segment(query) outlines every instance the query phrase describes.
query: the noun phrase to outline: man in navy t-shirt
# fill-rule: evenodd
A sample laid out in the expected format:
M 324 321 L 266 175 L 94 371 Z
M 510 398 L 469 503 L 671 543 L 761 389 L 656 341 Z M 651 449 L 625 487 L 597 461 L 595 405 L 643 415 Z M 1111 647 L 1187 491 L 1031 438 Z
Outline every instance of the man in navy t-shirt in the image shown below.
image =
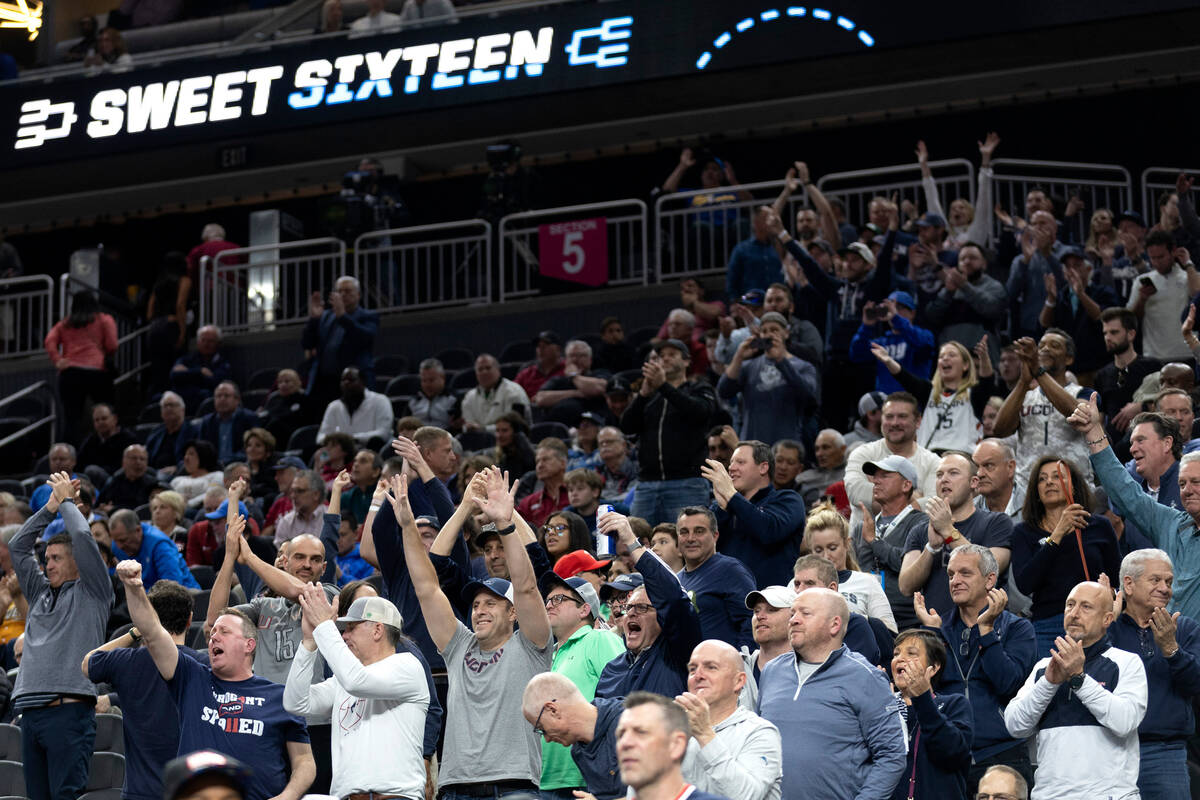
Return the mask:
M 136 627 L 128 632 L 93 650 L 84 657 L 82 667 L 84 675 L 94 682 L 111 684 L 113 692 L 106 696 L 110 704 L 121 706 L 125 746 L 125 779 L 121 796 L 127 800 L 160 800 L 163 794 L 162 772 L 165 764 L 177 755 L 180 728 L 177 710 L 166 683 L 159 679 L 158 669 L 149 651 L 137 646 L 142 636 Z M 183 644 L 192 619 L 193 603 L 190 593 L 180 585 L 171 581 L 158 581 L 149 594 L 149 600 L 162 624 L 181 654 L 197 659 L 200 654 Z
M 142 587 L 140 563 L 129 560 L 118 563 L 117 573 L 124 584 L 131 617 L 172 696 L 180 716 L 179 753 L 208 749 L 235 756 L 254 766 L 254 774 L 245 800 L 299 800 L 315 778 L 315 765 L 304 721 L 284 711 L 282 701 L 283 686 L 252 674 L 253 655 L 257 645 L 256 628 L 246 615 L 231 609 L 217 617 L 209 638 L 208 652 L 211 669 L 180 653 L 157 617 Z M 229 527 L 229 538 L 239 537 L 245 520 L 240 517 Z

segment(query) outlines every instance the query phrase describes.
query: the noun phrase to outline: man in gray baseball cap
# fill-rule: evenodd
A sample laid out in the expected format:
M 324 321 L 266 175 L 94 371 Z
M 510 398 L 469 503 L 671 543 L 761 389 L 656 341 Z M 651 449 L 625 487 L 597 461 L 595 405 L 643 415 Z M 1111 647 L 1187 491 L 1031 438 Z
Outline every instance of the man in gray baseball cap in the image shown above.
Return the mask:
M 899 576 L 908 537 L 917 528 L 924 529 L 928 522 L 926 515 L 913 507 L 912 502 L 918 479 L 917 469 L 907 458 L 892 453 L 884 458 L 864 463 L 862 469 L 872 483 L 871 505 L 880 507 L 877 514 L 866 504 L 859 504 L 863 522 L 852 525 L 852 539 L 860 566 L 865 571 L 882 571 L 884 589 L 899 630 L 920 626 L 911 599 L 899 591 Z
M 426 779 L 423 751 L 425 719 L 430 700 L 424 669 L 412 652 L 396 652 L 404 622 L 395 605 L 383 597 L 359 597 L 341 617 L 320 586 L 309 584 L 299 593 L 303 637 L 287 678 L 283 697 L 284 709 L 315 721 L 332 722 L 332 780 L 329 793 L 337 797 L 382 796 L 423 797 Z M 314 685 L 313 674 L 318 651 L 332 671 L 334 676 Z M 388 758 L 363 758 L 362 742 L 385 748 Z

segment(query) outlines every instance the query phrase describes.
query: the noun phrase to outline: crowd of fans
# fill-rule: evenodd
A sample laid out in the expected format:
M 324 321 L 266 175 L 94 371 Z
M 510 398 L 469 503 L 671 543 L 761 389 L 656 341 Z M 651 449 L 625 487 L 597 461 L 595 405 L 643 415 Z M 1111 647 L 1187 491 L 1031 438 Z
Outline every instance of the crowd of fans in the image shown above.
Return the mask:
M 926 166 L 925 212 L 877 196 L 861 221 L 818 192 L 803 161 L 790 168 L 781 202 L 757 210 L 750 233 L 729 255 L 723 291 L 687 277 L 656 338 L 635 348 L 615 315 L 590 337 L 531 331 L 532 360 L 511 369 L 490 352 L 475 355 L 473 388 L 455 390 L 437 358 L 421 360 L 402 397 L 377 369 L 380 315 L 361 306 L 362 286 L 347 276 L 313 300 L 300 343 L 304 366 L 279 370 L 270 392 L 246 404 L 216 328 L 204 327 L 155 395 L 161 419 L 139 436 L 120 425 L 102 363 L 116 344 L 110 318 L 81 301 L 47 338 L 72 424 L 92 399 L 91 432 L 76 426 L 47 455 L 48 482 L 25 500 L 5 497 L 5 633 L 24 650 L 7 714 L 20 717 L 29 797 L 73 797 L 86 782 L 95 708 L 121 707 L 127 734 L 126 797 L 160 796 L 162 765 L 177 753 L 212 749 L 246 763 L 245 797 L 296 799 L 309 789 L 344 797 L 471 798 L 540 793 L 545 799 L 712 796 L 743 800 L 866 798 L 1189 797 L 1188 756 L 1200 686 L 1200 458 L 1195 430 L 1197 247 L 1200 224 L 1184 174 L 1151 225 L 1134 211 L 1095 209 L 1083 240 L 1062 220 L 1084 212 L 1079 201 L 1030 190 L 1023 219 L 1006 216 L 1001 237 L 990 237 L 992 134 L 981 144 L 980 206 L 939 194 Z M 679 189 L 698 166 L 705 225 L 737 224 L 722 213 L 731 167 L 685 154 L 665 189 Z M 809 201 L 790 226 L 779 212 L 803 188 Z

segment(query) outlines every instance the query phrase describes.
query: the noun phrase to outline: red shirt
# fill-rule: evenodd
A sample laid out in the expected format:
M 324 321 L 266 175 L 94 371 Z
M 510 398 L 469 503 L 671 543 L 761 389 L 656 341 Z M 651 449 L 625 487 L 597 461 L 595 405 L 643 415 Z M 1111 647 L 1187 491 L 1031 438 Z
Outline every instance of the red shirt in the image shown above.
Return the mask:
M 523 388 L 531 400 L 550 378 L 564 375 L 565 362 L 559 362 L 550 373 L 542 373 L 536 363 L 530 365 L 519 371 L 513 380 Z
M 265 525 L 270 526 L 274 526 L 280 517 L 292 510 L 293 506 L 290 496 L 284 492 L 278 496 L 269 509 L 265 518 Z
M 221 238 L 221 240 L 206 241 L 194 247 L 187 256 L 188 270 L 194 286 L 198 273 L 200 259 L 205 256 L 215 258 L 222 250 L 237 249 L 241 246 Z
M 524 498 L 517 506 L 517 511 L 535 530 L 545 524 L 554 513 L 565 508 L 569 505 L 568 491 L 564 483 L 560 487 L 556 498 L 548 493 L 543 484 L 541 490 L 533 493 Z
M 185 561 L 189 566 L 208 565 L 220 568 L 218 564 L 213 564 L 213 558 L 217 549 L 222 546 L 224 542 L 218 542 L 211 528 L 211 522 L 205 518 L 192 525 L 188 532 L 185 553 Z M 259 535 L 258 524 L 252 519 L 248 519 L 246 534 L 255 536 Z

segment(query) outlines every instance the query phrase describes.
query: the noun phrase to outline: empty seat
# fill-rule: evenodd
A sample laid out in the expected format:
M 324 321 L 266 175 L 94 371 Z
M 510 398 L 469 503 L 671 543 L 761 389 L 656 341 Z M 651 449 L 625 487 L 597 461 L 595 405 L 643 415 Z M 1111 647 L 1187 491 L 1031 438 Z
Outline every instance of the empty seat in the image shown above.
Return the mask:
M 0 760 L 0 793 L 11 796 L 25 797 L 25 787 L 23 767 L 22 762 L 10 760 Z
M 465 451 L 472 452 L 482 450 L 495 446 L 495 435 L 489 431 L 484 430 L 482 431 L 464 431 L 456 436 Z
M 409 415 L 409 403 L 412 399 L 413 395 L 402 395 L 398 396 L 389 397 L 394 417 L 398 418 Z
M 290 451 L 297 450 L 301 452 L 301 459 L 307 463 L 317 448 L 317 434 L 319 430 L 319 425 L 308 425 L 296 429 L 289 438 L 286 449 Z
M 246 391 L 263 389 L 270 390 L 274 387 L 276 377 L 280 369 L 272 367 L 270 368 L 260 369 L 252 373 L 245 387 Z
M 214 411 L 215 406 L 213 397 L 206 397 L 200 404 L 198 408 L 193 412 L 193 416 L 201 417 Z
M 49 477 L 47 473 L 38 473 L 23 479 L 21 482 L 25 490 L 24 493 L 25 496 L 31 498 L 35 490 L 46 483 Z
M 25 488 L 22 481 L 14 479 L 0 479 L 0 492 L 8 492 L 19 498 L 26 497 Z
M 526 366 L 529 362 L 525 361 L 514 361 L 510 362 L 504 362 L 500 364 L 501 377 L 513 380 L 520 370 Z
M 542 440 L 549 437 L 556 437 L 560 439 L 565 443 L 569 444 L 570 435 L 569 428 L 560 422 L 550 421 L 545 422 L 535 423 L 530 430 L 529 438 L 532 443 L 536 444 Z
M 386 386 L 385 394 L 390 397 L 401 395 L 416 395 L 420 390 L 420 380 L 419 375 L 411 374 L 402 374 L 392 379 Z
M 88 780 L 85 789 L 91 791 L 110 789 L 120 790 L 124 782 L 125 760 L 123 754 L 112 752 L 93 752 Z
M 409 360 L 405 355 L 392 354 L 375 357 L 374 366 L 376 376 L 383 375 L 397 375 L 404 374 L 409 372 Z
M 18 726 L 11 724 L 0 724 L 0 760 L 22 762 L 21 730 Z
M 477 381 L 475 373 L 473 369 L 464 369 L 457 373 L 453 377 L 448 383 L 449 388 L 453 391 L 460 390 L 468 390 L 477 386 Z
M 535 346 L 531 340 L 515 340 L 507 343 L 500 352 L 498 359 L 501 362 L 522 361 L 520 362 L 530 361 L 535 358 Z
M 189 567 L 191 574 L 203 590 L 211 590 L 212 586 L 215 581 L 215 571 L 213 567 L 209 565 L 199 564 Z
M 137 514 L 139 521 L 146 522 L 151 520 L 151 516 L 150 505 L 147 503 L 139 506 L 135 509 L 135 513 Z
M 447 370 L 458 370 L 462 369 L 473 368 L 475 359 L 474 353 L 470 349 L 458 347 L 460 348 L 447 348 L 437 353 L 434 357 L 442 363 L 443 367 Z
M 106 713 L 96 714 L 96 736 L 93 751 L 97 752 L 124 753 L 124 739 L 122 719 L 121 715 Z
M 247 390 L 242 392 L 242 404 L 244 408 L 254 411 L 256 411 L 263 405 L 271 390 L 264 388 L 262 389 Z
M 135 425 L 135 434 L 139 441 L 146 442 L 148 437 L 162 422 L 153 421 L 151 422 L 140 422 Z
M 161 411 L 159 403 L 151 403 L 144 406 L 139 413 L 137 420 L 137 424 L 150 423 L 161 423 Z
M 193 618 L 199 620 L 206 620 L 210 596 L 210 590 L 204 590 L 188 590 L 192 594 L 193 604 Z

